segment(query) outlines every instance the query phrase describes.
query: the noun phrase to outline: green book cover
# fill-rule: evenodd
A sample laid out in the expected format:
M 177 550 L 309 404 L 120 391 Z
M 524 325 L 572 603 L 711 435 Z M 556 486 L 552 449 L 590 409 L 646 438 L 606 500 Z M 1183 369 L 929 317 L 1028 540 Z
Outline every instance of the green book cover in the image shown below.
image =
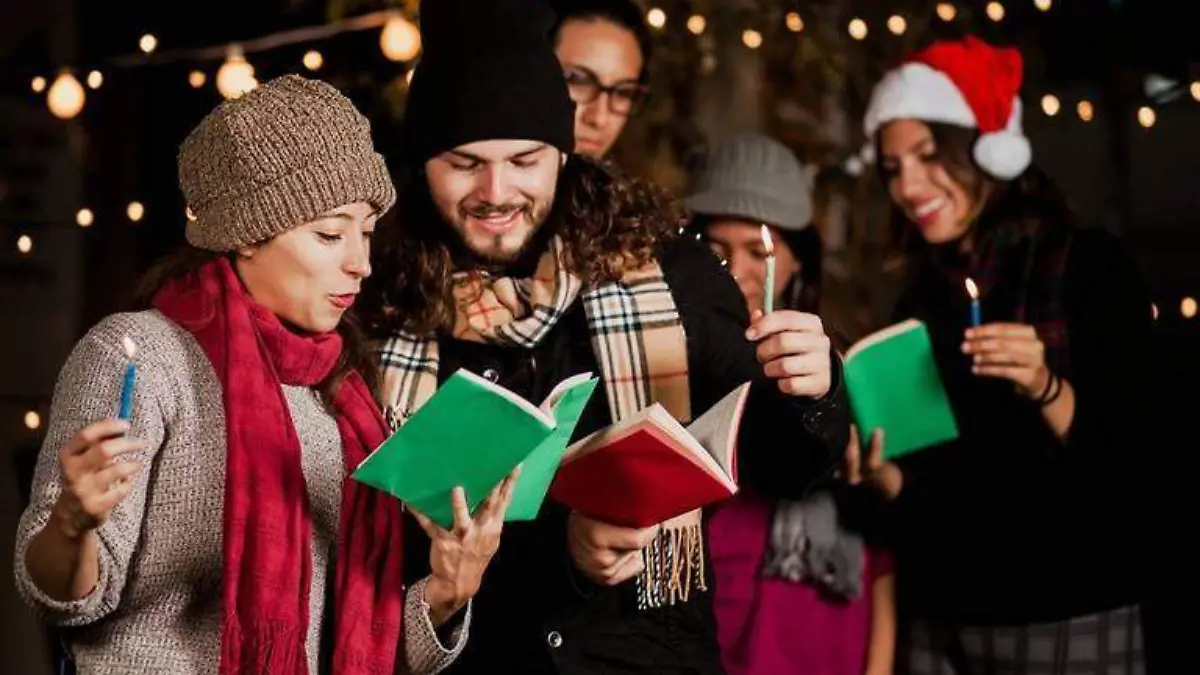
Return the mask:
M 453 524 L 450 491 L 462 485 L 472 512 L 519 463 L 523 467 L 506 520 L 534 519 L 579 417 L 597 382 L 590 372 L 562 381 L 539 408 L 508 390 L 466 370 L 458 370 L 447 379 L 415 414 L 354 470 L 352 479 L 389 493 L 420 511 L 444 528 Z
M 959 430 L 934 358 L 930 336 L 924 323 L 911 319 L 881 330 L 862 339 L 848 350 L 844 359 L 844 377 L 856 424 L 864 444 L 876 428 L 884 429 L 884 456 L 890 459 L 957 438 Z

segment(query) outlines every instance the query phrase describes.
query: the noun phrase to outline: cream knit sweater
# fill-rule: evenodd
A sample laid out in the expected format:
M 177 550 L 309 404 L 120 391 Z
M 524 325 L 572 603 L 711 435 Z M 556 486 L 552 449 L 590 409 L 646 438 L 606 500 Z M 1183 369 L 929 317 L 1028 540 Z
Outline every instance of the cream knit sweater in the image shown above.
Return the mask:
M 75 347 L 56 384 L 47 435 L 37 463 L 30 504 L 22 516 L 17 534 L 15 567 L 18 590 L 46 621 L 63 628 L 81 675 L 117 673 L 168 673 L 181 675 L 217 673 L 219 661 L 224 477 L 226 446 L 222 391 L 213 368 L 193 336 L 158 312 L 112 315 L 93 328 Z M 126 334 L 139 346 L 131 437 L 145 440 L 149 446 L 133 492 L 100 529 L 100 581 L 92 593 L 82 600 L 63 604 L 48 597 L 31 581 L 24 559 L 30 540 L 45 524 L 62 488 L 58 451 L 83 426 L 116 415 L 126 360 L 119 343 Z M 307 644 L 310 674 L 318 675 L 327 593 L 326 581 L 337 537 L 344 470 L 340 436 L 334 418 L 326 413 L 312 389 L 283 387 L 301 444 L 303 465 L 313 517 L 311 615 Z M 422 604 L 424 581 L 407 589 L 401 671 L 421 675 L 441 671 L 455 659 L 465 644 L 471 611 L 451 635 L 453 647 L 442 647 Z

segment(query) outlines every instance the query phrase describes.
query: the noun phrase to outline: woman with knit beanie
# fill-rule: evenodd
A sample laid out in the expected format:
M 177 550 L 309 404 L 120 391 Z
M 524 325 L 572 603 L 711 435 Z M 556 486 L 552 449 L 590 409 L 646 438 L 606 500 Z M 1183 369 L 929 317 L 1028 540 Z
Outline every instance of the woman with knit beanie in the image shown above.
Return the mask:
M 895 634 L 895 611 L 890 558 L 885 551 L 867 545 L 842 512 L 851 488 L 830 482 L 803 500 L 772 501 L 745 490 L 718 507 L 708 522 L 710 558 L 715 580 L 713 601 L 723 662 L 728 675 L 882 675 L 891 673 Z M 773 296 L 776 307 L 817 314 L 821 273 L 821 242 L 812 221 L 812 179 L 792 152 L 777 140 L 758 134 L 738 134 L 714 145 L 684 202 L 691 215 L 690 227 L 727 263 L 752 311 L 761 309 L 767 292 Z M 778 269 L 773 287 L 766 287 L 766 249 L 760 230 L 767 225 Z
M 472 517 L 459 490 L 453 532 L 418 518 L 432 540 L 431 575 L 408 588 L 403 587 L 401 504 L 346 477 L 389 433 L 370 389 L 376 376 L 367 348 L 347 313 L 369 272 L 369 243 L 378 217 L 392 207 L 396 196 L 383 160 L 373 149 L 368 122 L 343 95 L 322 82 L 286 75 L 217 108 L 184 140 L 179 157 L 180 182 L 188 207 L 187 248 L 147 276 L 144 312 L 111 315 L 78 342 L 57 383 L 47 436 L 38 460 L 30 503 L 21 520 L 16 544 L 16 585 L 41 617 L 62 628 L 79 673 L 353 674 L 438 671 L 454 660 L 465 643 L 471 598 L 496 547 L 513 480 L 508 478 Z M 132 364 L 132 390 L 124 391 L 128 364 Z
M 898 220 L 911 234 L 909 279 L 895 318 L 919 318 L 929 327 L 938 365 L 960 428 L 958 440 L 906 456 L 895 464 L 880 460 L 887 439 L 875 435 L 863 464 L 868 481 L 885 493 L 895 538 L 902 630 L 898 672 L 922 675 L 977 675 L 982 673 L 1131 674 L 1144 672 L 1139 606 L 1146 578 L 1147 466 L 1140 458 L 1160 449 L 1153 441 L 1156 382 L 1150 300 L 1145 285 L 1116 238 L 1099 229 L 1077 229 L 1058 189 L 1031 161 L 1031 147 L 1021 128 L 1022 58 L 1017 51 L 969 39 L 932 44 L 888 73 L 873 92 L 864 124 Z

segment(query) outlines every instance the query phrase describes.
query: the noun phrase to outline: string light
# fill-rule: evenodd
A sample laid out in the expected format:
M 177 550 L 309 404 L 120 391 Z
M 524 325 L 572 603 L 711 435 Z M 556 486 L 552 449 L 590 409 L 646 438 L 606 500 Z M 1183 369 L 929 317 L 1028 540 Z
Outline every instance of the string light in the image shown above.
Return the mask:
M 999 2 L 994 1 L 988 3 L 986 7 L 986 12 L 991 21 L 998 22 L 1002 21 L 1005 15 L 1005 10 L 1003 5 Z
M 849 22 L 848 29 L 850 36 L 856 40 L 862 40 L 868 35 L 868 27 L 865 21 L 859 18 L 855 18 Z
M 188 80 L 189 84 L 194 88 L 198 88 L 203 87 L 207 79 L 204 72 L 198 70 L 194 70 L 189 73 Z
M 94 222 L 94 214 L 89 208 L 81 208 L 76 214 L 76 221 L 77 225 L 83 228 L 89 228 Z
M 742 32 L 742 41 L 749 49 L 757 49 L 762 45 L 763 39 L 762 34 L 755 30 L 752 29 L 748 29 Z
M 103 76 L 101 72 L 97 70 L 92 70 L 87 77 L 87 86 L 92 89 L 97 89 L 103 85 Z
M 380 47 L 385 57 L 394 62 L 405 62 L 413 60 L 419 54 L 421 47 L 421 39 L 419 29 L 399 13 L 392 13 L 386 21 L 380 34 Z
M 142 36 L 139 41 L 139 47 L 142 52 L 146 54 L 150 54 L 157 48 L 158 42 L 156 37 L 152 34 L 147 33 Z
M 1051 94 L 1045 94 L 1041 100 L 1041 106 L 1046 115 L 1051 117 L 1057 115 L 1061 108 L 1061 103 L 1057 97 Z
M 1182 316 L 1187 319 L 1193 318 L 1196 316 L 1198 307 L 1197 302 L 1194 298 L 1189 296 L 1182 299 L 1180 307 L 1180 311 Z
M 26 411 L 24 418 L 24 423 L 27 429 L 34 430 L 40 428 L 41 424 L 41 419 L 39 414 L 35 411 Z
M 47 83 L 46 78 L 41 76 L 37 76 L 32 79 L 31 84 L 32 91 L 39 94 L 46 90 Z
M 63 70 L 57 77 L 47 93 L 47 104 L 52 114 L 61 119 L 72 119 L 80 113 L 84 105 L 86 97 L 84 89 L 70 71 Z
M 1160 313 L 1157 304 L 1153 303 L 1152 302 L 1151 307 L 1152 320 L 1157 321 L 1159 318 Z
M 1081 100 L 1077 105 L 1077 113 L 1081 120 L 1085 122 L 1091 121 L 1094 116 L 1094 108 L 1092 103 L 1087 100 Z
M 705 17 L 699 14 L 692 14 L 687 21 L 687 28 L 693 35 L 700 35 L 706 30 L 706 21 Z
M 1052 4 L 1052 0 L 1034 0 L 1035 7 L 1043 12 L 1047 11 L 1051 8 Z
M 320 69 L 323 64 L 323 56 L 318 50 L 310 50 L 305 53 L 302 60 L 303 64 L 308 70 L 315 71 Z
M 652 28 L 660 29 L 664 27 L 666 22 L 666 15 L 664 11 L 658 7 L 654 7 L 647 12 L 647 22 Z
M 794 11 L 788 13 L 785 18 L 786 27 L 793 32 L 801 32 L 805 26 L 802 18 L 799 13 Z
M 132 201 L 127 207 L 126 213 L 128 218 L 133 222 L 138 222 L 144 217 L 145 211 L 144 205 L 136 201 Z
M 888 18 L 887 25 L 889 31 L 896 35 L 900 35 L 904 34 L 907 28 L 907 20 L 902 16 L 898 15 L 894 15 Z
M 956 8 L 952 3 L 946 2 L 939 2 L 936 8 L 936 12 L 939 18 L 946 22 L 949 22 L 954 20 L 957 14 Z
M 33 239 L 28 235 L 21 235 L 17 240 L 17 249 L 21 254 L 26 255 L 32 251 L 33 247 Z
M 1143 106 L 1138 109 L 1137 115 L 1138 121 L 1143 127 L 1148 129 L 1154 126 L 1156 122 L 1156 114 L 1152 107 L 1147 106 Z
M 229 52 L 226 60 L 217 72 L 216 79 L 216 85 L 218 90 L 224 98 L 230 99 L 236 98 L 256 88 L 258 84 L 255 78 L 253 66 L 247 62 L 239 48 L 232 48 Z
M 1200 101 L 1200 81 L 1192 83 L 1190 87 L 1190 92 L 1192 96 L 1195 100 Z

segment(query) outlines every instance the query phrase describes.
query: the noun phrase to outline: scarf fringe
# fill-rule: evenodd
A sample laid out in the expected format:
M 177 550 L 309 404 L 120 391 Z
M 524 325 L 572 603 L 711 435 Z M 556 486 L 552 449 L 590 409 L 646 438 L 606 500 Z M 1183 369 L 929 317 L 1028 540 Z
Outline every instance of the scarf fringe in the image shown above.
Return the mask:
M 230 664 L 234 667 L 229 675 L 275 675 L 283 673 L 302 673 L 308 670 L 306 643 L 306 636 L 299 630 L 289 625 L 275 622 L 262 622 L 254 624 L 249 630 L 244 630 L 234 614 L 226 618 L 222 637 L 222 665 Z
M 640 611 L 687 602 L 693 590 L 707 592 L 703 548 L 703 530 L 700 522 L 679 526 L 661 528 L 651 545 L 642 551 L 644 569 L 637 579 L 637 603 Z

